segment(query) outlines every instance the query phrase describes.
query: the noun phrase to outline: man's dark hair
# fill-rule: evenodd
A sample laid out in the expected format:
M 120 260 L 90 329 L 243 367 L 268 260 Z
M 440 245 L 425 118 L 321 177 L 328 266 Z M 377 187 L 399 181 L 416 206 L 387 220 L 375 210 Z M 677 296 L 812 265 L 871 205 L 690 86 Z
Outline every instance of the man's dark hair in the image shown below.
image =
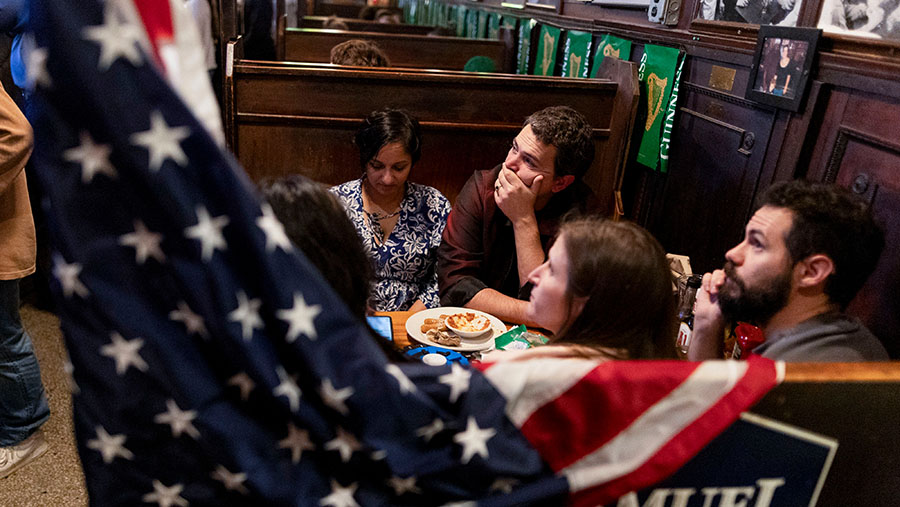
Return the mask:
M 355 135 L 354 141 L 359 150 L 361 167 L 365 170 L 367 165 L 385 145 L 399 142 L 410 156 L 413 166 L 418 161 L 421 155 L 421 129 L 418 121 L 403 109 L 384 108 L 369 114 L 365 119 Z
M 370 41 L 357 39 L 352 39 L 336 45 L 331 49 L 330 60 L 332 64 L 341 65 L 373 67 L 389 67 L 390 63 L 387 57 L 376 44 Z
M 556 146 L 557 151 L 554 170 L 557 177 L 565 175 L 574 175 L 576 180 L 581 180 L 593 161 L 595 149 L 592 137 L 592 128 L 586 119 L 582 114 L 567 106 L 551 106 L 533 114 L 526 119 L 524 126 L 530 125 L 535 135 L 543 144 Z
M 868 202 L 844 188 L 833 184 L 811 183 L 800 179 L 773 185 L 763 194 L 758 207 L 768 206 L 788 209 L 792 214 L 792 226 L 785 240 L 793 265 L 813 254 L 825 254 L 834 262 L 834 273 L 827 279 L 824 290 L 831 300 L 844 310 L 874 270 L 885 244 L 883 229 L 876 223 Z

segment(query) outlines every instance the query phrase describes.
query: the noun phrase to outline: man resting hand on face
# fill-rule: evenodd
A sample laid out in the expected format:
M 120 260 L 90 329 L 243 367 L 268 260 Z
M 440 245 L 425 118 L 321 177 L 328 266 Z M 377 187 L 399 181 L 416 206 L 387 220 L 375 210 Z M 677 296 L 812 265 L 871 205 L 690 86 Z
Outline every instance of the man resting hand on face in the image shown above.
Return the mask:
M 449 217 L 437 255 L 437 269 L 442 306 L 463 306 L 484 311 L 506 321 L 531 324 L 525 313 L 531 286 L 527 279 L 533 269 L 543 263 L 562 216 L 573 210 L 587 212 L 595 210 L 596 203 L 592 192 L 581 180 L 593 161 L 594 151 L 591 126 L 581 114 L 568 107 L 554 106 L 532 114 L 514 140 L 505 161 L 494 169 L 477 171 L 470 177 L 457 198 Z

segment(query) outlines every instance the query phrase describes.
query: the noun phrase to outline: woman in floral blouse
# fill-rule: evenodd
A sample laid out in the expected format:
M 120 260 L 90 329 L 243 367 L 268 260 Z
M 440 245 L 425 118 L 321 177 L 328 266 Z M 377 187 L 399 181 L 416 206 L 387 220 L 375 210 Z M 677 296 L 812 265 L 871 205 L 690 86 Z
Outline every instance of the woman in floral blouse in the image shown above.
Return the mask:
M 403 110 L 383 109 L 370 114 L 356 133 L 355 143 L 359 150 L 363 174 L 361 178 L 335 186 L 331 190 L 342 202 L 373 261 L 376 280 L 369 305 L 376 311 L 417 310 L 439 306 L 435 262 L 435 256 L 450 208 L 448 200 L 435 188 L 406 181 L 421 152 L 421 135 L 418 121 Z

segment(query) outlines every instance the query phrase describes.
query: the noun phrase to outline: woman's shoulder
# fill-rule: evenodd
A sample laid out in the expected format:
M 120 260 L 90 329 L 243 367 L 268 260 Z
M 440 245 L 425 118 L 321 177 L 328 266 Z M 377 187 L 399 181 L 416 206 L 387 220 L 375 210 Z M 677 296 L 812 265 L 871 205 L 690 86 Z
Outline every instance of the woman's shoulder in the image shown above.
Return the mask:
M 448 199 L 436 188 L 426 185 L 410 182 L 409 183 L 409 193 L 414 196 L 417 202 L 424 202 L 441 204 L 445 203 L 449 204 Z

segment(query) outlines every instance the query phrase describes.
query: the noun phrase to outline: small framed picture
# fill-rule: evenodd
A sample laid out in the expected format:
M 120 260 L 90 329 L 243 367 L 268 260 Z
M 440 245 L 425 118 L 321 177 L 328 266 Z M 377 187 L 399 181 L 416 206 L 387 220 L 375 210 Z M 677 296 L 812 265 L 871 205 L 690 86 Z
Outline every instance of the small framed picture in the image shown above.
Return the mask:
M 756 51 L 745 98 L 795 112 L 800 108 L 821 33 L 821 29 L 768 26 L 760 26 Z

